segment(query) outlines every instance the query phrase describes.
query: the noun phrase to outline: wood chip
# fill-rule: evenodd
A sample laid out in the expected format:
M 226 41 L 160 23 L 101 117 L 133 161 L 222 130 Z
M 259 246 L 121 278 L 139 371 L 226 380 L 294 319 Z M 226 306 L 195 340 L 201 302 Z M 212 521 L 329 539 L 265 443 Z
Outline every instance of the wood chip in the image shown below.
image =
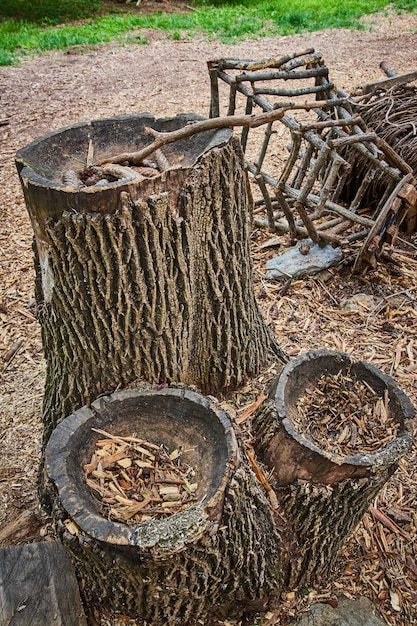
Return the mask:
M 366 381 L 355 379 L 349 372 L 345 373 L 340 372 L 336 375 L 323 375 L 317 381 L 315 387 L 310 386 L 296 404 L 297 414 L 290 416 L 295 429 L 327 451 L 344 456 L 363 451 L 369 452 L 378 449 L 396 437 L 399 425 L 390 418 L 387 393 L 378 394 Z
M 170 452 L 164 447 L 133 436 L 126 437 L 113 435 L 104 431 L 93 429 L 107 438 L 98 440 L 90 462 L 84 466 L 85 479 L 99 503 L 101 513 L 112 520 L 132 525 L 143 523 L 153 519 L 165 518 L 186 509 L 194 502 L 198 484 L 193 481 L 195 470 L 181 461 L 181 450 L 176 449 Z

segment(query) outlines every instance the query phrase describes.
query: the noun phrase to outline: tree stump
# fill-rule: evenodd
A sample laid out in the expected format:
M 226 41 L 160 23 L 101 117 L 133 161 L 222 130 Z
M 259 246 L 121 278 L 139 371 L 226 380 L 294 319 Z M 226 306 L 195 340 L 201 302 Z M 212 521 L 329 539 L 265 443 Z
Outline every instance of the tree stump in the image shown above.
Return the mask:
M 140 617 L 156 624 L 194 624 L 209 613 L 232 615 L 242 609 L 260 609 L 276 599 L 281 589 L 281 541 L 265 494 L 240 451 L 228 416 L 217 402 L 180 386 L 158 389 L 120 391 L 95 401 L 90 408 L 84 407 L 61 422 L 53 432 L 45 450 L 45 469 L 49 503 L 59 536 L 73 557 L 87 606 L 112 610 L 135 618 Z M 83 466 L 90 461 L 98 435 L 92 428 L 100 428 L 119 436 L 136 434 L 158 445 L 162 443 L 169 449 L 183 448 L 183 461 L 196 468 L 197 502 L 185 510 L 164 519 L 154 520 L 132 526 L 107 520 L 100 512 L 99 507 L 84 479 Z
M 274 477 L 280 512 L 290 528 L 292 535 L 286 582 L 291 587 L 314 583 L 324 575 L 329 576 L 341 547 L 360 520 L 375 496 L 398 467 L 398 462 L 411 446 L 412 421 L 414 410 L 408 398 L 397 386 L 392 379 L 367 362 L 353 362 L 348 355 L 339 352 L 316 350 L 305 354 L 287 364 L 272 389 L 269 398 L 259 409 L 254 420 L 254 448 L 267 467 L 274 470 Z M 390 419 L 399 425 L 396 437 L 372 452 L 361 451 L 351 456 L 342 456 L 321 447 L 307 436 L 295 429 L 293 422 L 297 412 L 297 402 L 309 388 L 314 386 L 322 375 L 335 375 L 339 373 L 369 384 L 378 394 L 386 393 L 389 401 Z
M 74 125 L 41 138 L 18 152 L 16 162 L 35 236 L 37 283 L 37 306 L 47 364 L 44 407 L 45 443 L 57 422 L 100 395 L 140 379 L 152 383 L 180 382 L 195 385 L 207 392 L 238 387 L 246 378 L 257 374 L 271 352 L 284 359 L 258 310 L 253 291 L 248 225 L 249 202 L 247 177 L 240 142 L 232 137 L 230 130 L 207 131 L 164 148 L 161 161 L 167 170 L 143 176 L 143 168 L 121 168 L 121 179 L 81 187 L 73 172 L 74 164 L 101 162 L 117 153 L 136 150 L 147 143 L 146 127 L 167 131 L 179 128 L 197 116 L 185 115 L 159 120 L 145 114 Z

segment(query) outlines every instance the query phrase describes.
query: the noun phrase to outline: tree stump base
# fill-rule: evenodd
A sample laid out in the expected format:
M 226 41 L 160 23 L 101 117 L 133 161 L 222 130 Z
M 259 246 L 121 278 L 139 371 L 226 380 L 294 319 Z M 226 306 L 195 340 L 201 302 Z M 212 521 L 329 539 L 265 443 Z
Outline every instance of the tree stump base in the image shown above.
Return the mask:
M 235 613 L 243 608 L 263 607 L 279 593 L 281 584 L 280 541 L 265 494 L 241 454 L 228 416 L 216 402 L 183 387 L 167 387 L 160 390 L 129 390 L 100 398 L 89 408 L 84 407 L 61 422 L 52 434 L 45 451 L 45 469 L 49 507 L 55 520 L 57 533 L 73 557 L 83 593 L 89 606 L 110 610 L 136 618 L 140 617 L 156 624 L 194 623 L 201 617 L 213 611 L 218 615 Z M 196 473 L 197 501 L 188 508 L 165 519 L 154 520 L 133 526 L 108 520 L 100 513 L 99 506 L 85 482 L 83 466 L 90 461 L 98 435 L 92 428 L 102 429 L 117 436 L 137 436 L 158 445 L 163 444 L 170 450 L 183 448 L 182 460 L 193 467 Z
M 410 401 L 391 378 L 367 362 L 355 362 L 346 354 L 335 351 L 318 350 L 309 352 L 290 362 L 285 366 L 271 391 L 269 398 L 259 409 L 254 420 L 254 448 L 265 465 L 274 471 L 274 482 L 281 512 L 292 532 L 292 544 L 289 549 L 292 557 L 288 564 L 286 580 L 290 587 L 313 583 L 324 575 L 329 576 L 340 549 L 347 538 L 357 525 L 375 496 L 398 467 L 398 461 L 405 455 L 411 444 L 412 422 L 414 411 Z M 361 451 L 350 456 L 342 456 L 320 446 L 312 438 L 297 431 L 293 423 L 297 413 L 297 403 L 309 387 L 313 388 L 322 375 L 335 375 L 339 373 L 369 384 L 378 394 L 386 393 L 389 403 L 390 419 L 398 424 L 396 437 L 373 451 Z

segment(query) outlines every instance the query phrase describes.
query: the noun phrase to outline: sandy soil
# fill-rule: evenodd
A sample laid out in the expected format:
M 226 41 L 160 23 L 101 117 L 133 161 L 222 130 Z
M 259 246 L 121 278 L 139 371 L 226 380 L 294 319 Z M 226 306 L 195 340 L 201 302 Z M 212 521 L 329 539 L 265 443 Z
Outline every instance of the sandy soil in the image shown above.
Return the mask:
M 321 51 L 335 84 L 347 91 L 362 83 L 383 78 L 378 64 L 384 59 L 399 73 L 415 70 L 417 61 L 417 14 L 367 19 L 369 30 L 359 31 L 338 30 L 245 42 L 232 46 L 213 41 L 172 42 L 155 32 L 142 33 L 151 41 L 146 45 L 106 45 L 89 51 L 73 50 L 67 54 L 59 52 L 23 61 L 18 67 L 0 68 L 0 384 L 0 545 L 36 540 L 48 533 L 48 525 L 39 513 L 35 486 L 41 439 L 41 409 L 44 369 L 39 328 L 34 314 L 32 234 L 13 160 L 16 150 L 41 135 L 73 123 L 98 118 L 147 111 L 161 117 L 191 111 L 207 116 L 209 104 L 209 85 L 206 63 L 209 59 L 224 57 L 260 59 L 313 47 Z M 369 352 L 370 344 L 358 344 L 354 328 L 344 332 L 339 323 L 334 340 L 328 338 L 330 325 L 322 324 L 306 333 L 306 304 L 300 286 L 300 298 L 294 291 L 291 315 L 282 304 L 283 320 L 275 323 L 276 331 L 292 354 L 315 346 L 345 348 L 363 359 Z M 390 372 L 405 387 L 412 400 L 416 402 L 417 375 L 397 367 Z M 285 329 L 290 319 L 298 327 L 299 337 L 286 338 Z M 416 623 L 397 615 L 392 623 L 400 624 Z M 411 344 L 411 359 L 417 360 L 417 341 Z M 407 341 L 413 341 L 416 331 L 415 317 Z M 389 373 L 392 359 L 390 354 L 386 364 L 376 362 Z M 414 481 L 415 461 L 412 470 L 406 470 Z M 395 349 L 387 343 L 386 353 Z M 386 610 L 390 613 L 389 596 Z

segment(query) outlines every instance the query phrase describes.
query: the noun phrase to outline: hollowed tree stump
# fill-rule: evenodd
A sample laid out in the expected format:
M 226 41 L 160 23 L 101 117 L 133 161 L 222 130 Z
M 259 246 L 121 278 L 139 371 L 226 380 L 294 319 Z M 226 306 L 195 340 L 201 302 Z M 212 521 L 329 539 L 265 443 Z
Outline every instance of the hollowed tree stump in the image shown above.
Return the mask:
M 288 564 L 287 583 L 290 587 L 313 583 L 324 575 L 329 576 L 341 547 L 360 520 L 377 493 L 398 467 L 398 462 L 410 448 L 414 410 L 408 398 L 397 386 L 391 378 L 367 362 L 355 362 L 346 354 L 334 351 L 317 350 L 305 354 L 286 365 L 272 390 L 269 398 L 260 408 L 254 421 L 255 435 L 254 446 L 259 456 L 268 468 L 273 469 L 280 510 L 292 533 L 292 558 Z M 367 383 L 379 394 L 388 391 L 390 417 L 398 424 L 396 438 L 372 452 L 360 452 L 351 456 L 341 456 L 324 449 L 296 430 L 292 422 L 297 410 L 297 402 L 304 394 L 308 385 L 313 387 L 322 375 L 335 375 L 340 372 Z
M 280 354 L 274 339 L 262 320 L 254 296 L 249 246 L 247 177 L 240 142 L 227 130 L 207 131 L 164 148 L 167 170 L 149 178 L 134 170 L 114 182 L 80 188 L 61 175 L 88 162 L 98 162 L 122 152 L 134 151 L 150 142 L 145 127 L 170 132 L 197 118 L 193 114 L 158 120 L 147 114 L 77 124 L 41 138 L 18 152 L 16 162 L 35 236 L 37 263 L 37 302 L 47 366 L 44 408 L 45 442 L 58 421 L 98 396 L 139 379 L 158 384 L 173 381 L 196 385 L 208 392 L 237 387 L 244 379 L 259 372 L 271 351 Z
M 59 536 L 73 557 L 87 606 L 111 610 L 134 617 L 141 617 L 155 624 L 195 624 L 199 618 L 212 612 L 232 614 L 239 610 L 263 607 L 277 596 L 281 588 L 280 536 L 275 528 L 267 500 L 256 478 L 240 453 L 228 416 L 216 402 L 185 388 L 169 387 L 160 390 L 133 390 L 118 392 L 95 401 L 90 408 L 82 408 L 61 422 L 53 432 L 45 450 L 45 469 L 49 501 Z M 168 449 L 184 449 L 182 460 L 196 469 L 197 502 L 189 508 L 166 519 L 147 522 L 132 527 L 105 519 L 83 478 L 83 465 L 90 461 L 98 434 L 91 428 L 100 428 L 119 436 L 135 434 L 156 444 L 164 443 Z M 73 523 L 69 533 L 67 520 Z

